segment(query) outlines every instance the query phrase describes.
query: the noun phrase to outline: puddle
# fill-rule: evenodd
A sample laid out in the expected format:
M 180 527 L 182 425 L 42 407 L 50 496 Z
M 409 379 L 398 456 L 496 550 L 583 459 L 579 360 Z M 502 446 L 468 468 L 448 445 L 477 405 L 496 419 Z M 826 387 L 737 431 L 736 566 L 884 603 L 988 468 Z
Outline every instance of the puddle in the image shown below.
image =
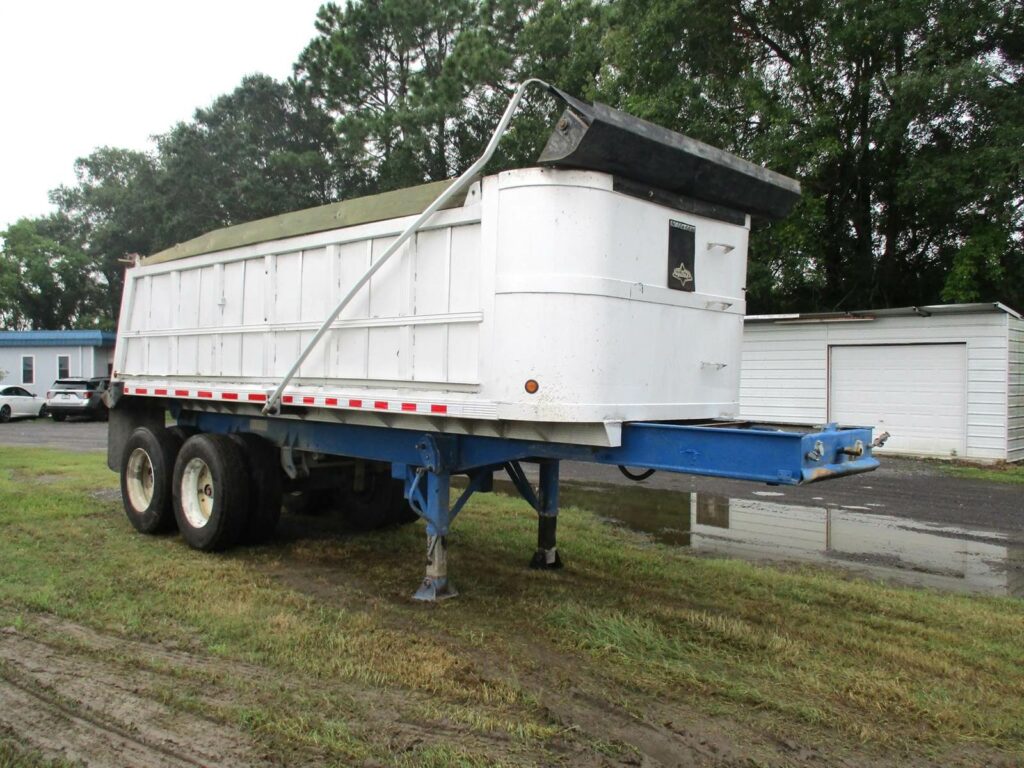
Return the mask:
M 755 560 L 809 562 L 844 568 L 863 576 L 905 584 L 954 591 L 1024 597 L 1024 544 L 992 531 L 928 524 L 886 515 L 828 506 L 803 506 L 758 498 L 730 498 L 715 495 L 562 481 L 560 504 L 588 509 L 616 524 L 650 534 L 657 542 L 688 547 L 697 552 Z M 496 480 L 495 489 L 513 495 L 511 484 Z

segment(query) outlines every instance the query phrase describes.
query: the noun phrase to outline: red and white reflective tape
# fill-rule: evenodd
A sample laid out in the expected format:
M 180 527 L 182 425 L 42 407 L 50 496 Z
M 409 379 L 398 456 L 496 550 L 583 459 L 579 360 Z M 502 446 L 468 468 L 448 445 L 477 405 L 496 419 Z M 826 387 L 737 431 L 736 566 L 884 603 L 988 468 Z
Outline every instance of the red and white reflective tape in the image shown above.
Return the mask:
M 291 393 L 282 395 L 281 401 L 283 405 L 295 405 L 337 409 L 421 414 L 428 415 L 455 415 L 462 409 L 460 404 L 409 401 L 403 400 L 358 398 L 338 393 L 310 395 Z M 125 384 L 122 391 L 125 395 L 220 401 L 239 403 L 265 403 L 268 398 L 268 393 L 248 391 L 145 386 Z

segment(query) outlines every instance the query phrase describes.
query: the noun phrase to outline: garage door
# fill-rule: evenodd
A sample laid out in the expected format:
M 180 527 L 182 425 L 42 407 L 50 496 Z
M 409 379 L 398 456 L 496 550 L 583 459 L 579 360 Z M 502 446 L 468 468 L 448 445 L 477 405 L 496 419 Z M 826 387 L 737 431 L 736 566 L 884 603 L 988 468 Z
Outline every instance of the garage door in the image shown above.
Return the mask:
M 921 344 L 902 345 L 831 346 L 829 352 L 829 419 L 843 424 L 876 426 L 876 434 L 886 430 L 892 437 L 885 447 L 888 451 L 936 455 L 963 455 L 965 450 L 966 412 L 966 344 Z

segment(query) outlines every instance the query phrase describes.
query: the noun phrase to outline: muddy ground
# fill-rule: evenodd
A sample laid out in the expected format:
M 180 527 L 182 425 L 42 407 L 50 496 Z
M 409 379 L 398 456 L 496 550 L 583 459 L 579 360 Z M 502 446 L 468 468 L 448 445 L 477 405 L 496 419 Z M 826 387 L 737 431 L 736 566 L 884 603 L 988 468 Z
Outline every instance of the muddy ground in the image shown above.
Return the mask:
M 353 701 L 365 720 L 360 725 L 388 744 L 396 759 L 426 744 L 447 743 L 491 755 L 495 764 L 555 764 L 567 766 L 716 766 L 722 768 L 771 766 L 863 768 L 867 766 L 1022 765 L 965 747 L 962 753 L 946 751 L 939 762 L 903 755 L 883 756 L 873 749 L 863 756 L 843 749 L 814 747 L 726 717 L 711 717 L 677 702 L 650 701 L 626 704 L 580 661 L 526 635 L 508 639 L 517 652 L 514 668 L 507 657 L 471 646 L 434 624 L 427 630 L 399 612 L 388 619 L 395 629 L 411 633 L 427 631 L 467 659 L 475 685 L 513 683 L 535 699 L 545 718 L 559 727 L 559 734 L 546 743 L 556 759 L 533 761 L 502 731 L 486 733 L 456 722 L 418 720 L 408 715 L 411 704 L 430 705 L 424 692 L 363 685 L 355 681 L 310 674 L 282 678 L 257 665 L 211 657 L 187 644 L 133 640 L 41 612 L 0 628 L 0 740 L 11 738 L 30 758 L 100 768 L 177 768 L 186 766 L 359 765 L 370 768 L 392 763 L 367 758 L 356 763 L 327 761 L 307 751 L 266 750 L 250 729 L 237 728 L 225 714 L 269 697 L 342 698 Z M 292 544 L 336 537 L 324 520 L 290 517 L 283 519 L 279 539 L 295 554 L 277 559 L 268 572 L 279 584 L 323 603 L 352 611 L 371 611 L 382 602 L 408 602 L 352 575 L 306 561 Z M 430 765 L 481 765 L 477 763 L 432 761 Z
M 294 702 L 349 702 L 355 741 L 385 745 L 397 765 L 557 764 L 567 766 L 841 766 L 1024 765 L 1024 759 L 971 746 L 910 755 L 784 735 L 754 715 L 742 721 L 674 699 L 666 700 L 613 689 L 603 662 L 558 647 L 529 632 L 531 616 L 522 615 L 522 635 L 501 637 L 495 648 L 465 635 L 445 607 L 410 606 L 411 583 L 374 582 L 348 560 L 348 533 L 321 518 L 287 516 L 271 548 L 228 556 L 251 561 L 276 584 L 319 604 L 382 622 L 385 630 L 438 645 L 463 662 L 458 671 L 474 689 L 520 690 L 530 703 L 523 708 L 554 734 L 527 741 L 499 728 L 489 729 L 441 717 L 425 717 L 434 703 L 428 691 L 311 672 L 283 676 L 267 667 L 209 655 L 201 642 L 165 641 L 140 629 L 97 628 L 40 610 L 16 612 L 0 623 L 0 767 L 46 765 L 141 766 L 391 765 L 392 761 L 327 759 L 314 747 L 292 748 L 287 741 L 268 744 L 259 722 L 246 721 L 245 715 Z M 964 498 L 981 514 L 990 498 L 1002 530 L 1021 528 L 1020 490 L 995 484 L 943 478 L 959 491 L 942 493 L 934 487 L 941 472 L 926 463 L 897 461 L 876 475 L 847 479 L 850 489 L 830 492 L 855 494 L 879 489 L 892 515 L 906 483 L 916 483 L 931 508 L 945 504 L 951 515 Z M 105 424 L 25 422 L 0 426 L 0 445 L 19 436 L 32 446 L 55 442 L 67 450 L 96 450 Z M 92 494 L 107 506 L 97 525 L 117 536 L 130 536 L 119 510 L 118 492 L 111 487 Z M 657 483 L 678 490 L 702 489 L 718 481 L 657 475 Z M 442 751 L 446 745 L 490 756 L 486 762 L 466 762 Z M 567 467 L 567 476 L 607 480 L 614 475 L 587 476 L 588 466 Z M 467 603 L 488 589 L 484 581 L 466 583 Z M 580 570 L 577 575 L 581 595 L 596 574 Z M 4 741 L 17 745 L 17 759 L 5 764 Z M 500 631 L 504 622 L 479 622 L 486 631 Z M 418 761 L 425 748 L 436 748 L 432 762 Z M 60 479 L 37 475 L 33 481 L 42 486 Z M 740 486 L 736 493 L 763 491 L 765 486 Z M 469 572 L 468 552 L 461 550 L 463 575 Z M 813 487 L 785 493 L 820 495 Z M 493 582 L 498 575 L 485 571 L 483 579 Z M 516 604 L 497 594 L 502 604 Z
M 307 676 L 278 679 L 256 665 L 209 658 L 195 650 L 167 643 L 134 641 L 40 613 L 21 625 L 0 627 L 0 740 L 6 735 L 32 756 L 99 768 L 177 768 L 187 766 L 223 766 L 322 765 L 320 758 L 299 752 L 285 757 L 266 754 L 251 734 L 225 723 L 221 712 L 242 705 L 265 690 L 293 689 L 305 698 L 341 694 L 359 702 L 369 722 L 363 724 L 389 743 L 396 758 L 420 745 L 440 740 L 489 753 L 497 764 L 522 761 L 505 733 L 484 734 L 456 723 L 418 722 L 401 716 L 417 693 L 376 689 L 341 680 Z M 476 675 L 498 682 L 510 674 L 535 697 L 549 718 L 562 726 L 565 738 L 554 738 L 558 764 L 568 766 L 866 766 L 874 762 L 826 756 L 788 740 L 770 737 L 739 724 L 652 701 L 644 712 L 628 711 L 605 696 L 571 658 L 521 638 L 532 658 L 530 666 L 509 670 L 506 658 L 471 652 Z M 352 594 L 352 583 L 339 583 L 329 573 L 294 562 L 281 564 L 274 576 L 289 588 L 335 603 Z M 364 760 L 365 768 L 383 765 L 378 760 Z

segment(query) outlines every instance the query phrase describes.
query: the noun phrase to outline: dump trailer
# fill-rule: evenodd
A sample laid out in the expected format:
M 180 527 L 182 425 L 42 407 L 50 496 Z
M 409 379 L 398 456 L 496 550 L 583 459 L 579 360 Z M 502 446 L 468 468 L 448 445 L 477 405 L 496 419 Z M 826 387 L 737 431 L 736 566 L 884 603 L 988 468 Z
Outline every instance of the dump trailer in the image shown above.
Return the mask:
M 801 484 L 874 469 L 871 428 L 791 428 L 743 423 L 737 417 L 747 246 L 751 217 L 783 217 L 799 197 L 799 183 L 715 148 L 599 104 L 587 104 L 542 83 L 566 105 L 536 166 L 480 177 L 530 80 L 517 90 L 481 158 L 457 179 L 328 205 L 222 229 L 138 260 L 126 273 L 111 388 L 108 465 L 119 473 L 126 516 L 140 532 L 152 533 L 178 527 L 189 546 L 211 551 L 269 538 L 280 515 L 283 493 L 291 500 L 329 495 L 345 508 L 356 525 L 366 527 L 425 519 L 428 569 L 415 597 L 430 601 L 454 595 L 447 568 L 447 536 L 451 523 L 473 493 L 491 490 L 494 472 L 504 471 L 540 517 L 532 568 L 561 568 L 556 541 L 559 463 L 563 459 L 618 465 L 635 478 L 659 470 L 747 479 L 773 484 Z M 454 504 L 449 485 L 454 474 L 468 477 Z M 539 465 L 539 487 L 533 488 L 522 464 Z

